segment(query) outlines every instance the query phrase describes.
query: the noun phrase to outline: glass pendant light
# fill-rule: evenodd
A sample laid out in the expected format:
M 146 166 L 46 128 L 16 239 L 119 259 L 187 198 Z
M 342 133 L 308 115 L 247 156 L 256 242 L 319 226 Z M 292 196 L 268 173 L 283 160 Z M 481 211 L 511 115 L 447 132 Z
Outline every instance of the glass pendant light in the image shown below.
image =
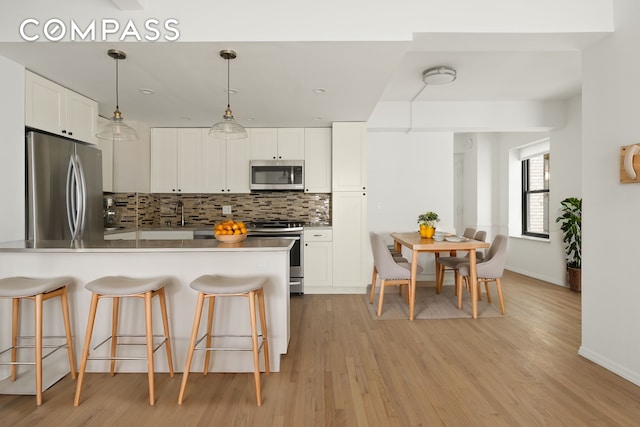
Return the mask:
M 101 126 L 96 136 L 101 139 L 116 141 L 131 141 L 139 139 L 136 131 L 124 122 L 119 107 L 118 79 L 119 75 L 118 65 L 118 61 L 126 58 L 126 53 L 122 51 L 114 49 L 109 49 L 107 53 L 112 58 L 115 60 L 116 68 L 116 108 L 113 116 L 109 121 L 109 122 Z
M 236 122 L 230 108 L 229 68 L 229 61 L 236 58 L 236 52 L 232 50 L 220 50 L 220 56 L 227 61 L 227 96 L 228 100 L 227 107 L 223 116 L 223 120 L 213 125 L 209 131 L 209 135 L 221 139 L 242 139 L 248 136 L 245 128 Z

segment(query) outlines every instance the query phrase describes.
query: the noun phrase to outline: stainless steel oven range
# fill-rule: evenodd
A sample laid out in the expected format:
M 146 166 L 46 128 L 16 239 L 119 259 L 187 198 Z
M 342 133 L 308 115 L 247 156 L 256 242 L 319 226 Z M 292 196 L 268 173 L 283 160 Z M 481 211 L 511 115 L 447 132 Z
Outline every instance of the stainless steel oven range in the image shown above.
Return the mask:
M 291 239 L 295 241 L 290 251 L 290 284 L 289 282 L 290 293 L 295 293 L 301 295 L 304 293 L 304 272 L 303 249 L 303 223 L 298 221 L 276 220 L 269 221 L 253 222 L 248 229 L 248 238 L 253 236 L 264 238 Z
M 290 293 L 302 295 L 304 292 L 304 273 L 303 250 L 303 222 L 282 220 L 273 220 L 269 221 L 255 222 L 251 223 L 248 229 L 248 238 L 257 237 L 263 238 L 292 239 L 294 243 L 290 251 L 290 281 L 289 283 Z M 211 239 L 215 238 L 213 230 L 198 230 L 194 231 L 194 239 Z

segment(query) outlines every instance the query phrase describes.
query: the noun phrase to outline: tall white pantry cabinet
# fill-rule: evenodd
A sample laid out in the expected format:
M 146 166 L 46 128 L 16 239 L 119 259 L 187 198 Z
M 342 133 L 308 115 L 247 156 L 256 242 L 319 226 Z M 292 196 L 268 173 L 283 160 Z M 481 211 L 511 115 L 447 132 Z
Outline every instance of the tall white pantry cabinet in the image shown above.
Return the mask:
M 367 192 L 367 130 L 365 122 L 334 122 L 332 130 L 332 202 L 333 206 L 332 219 L 333 241 L 333 284 L 335 293 L 365 293 L 372 268 L 372 259 L 366 224 Z

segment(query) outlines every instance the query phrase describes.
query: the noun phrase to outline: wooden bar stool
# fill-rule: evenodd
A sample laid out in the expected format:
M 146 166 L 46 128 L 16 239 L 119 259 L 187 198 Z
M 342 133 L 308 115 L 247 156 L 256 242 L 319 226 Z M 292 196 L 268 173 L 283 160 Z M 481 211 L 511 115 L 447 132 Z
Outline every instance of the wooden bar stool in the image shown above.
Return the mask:
M 115 360 L 147 360 L 148 371 L 149 399 L 150 405 L 154 405 L 155 401 L 154 392 L 154 362 L 153 355 L 164 343 L 168 362 L 170 377 L 174 376 L 164 287 L 171 280 L 166 276 L 150 278 L 133 278 L 117 276 L 107 276 L 95 280 L 86 284 L 86 288 L 92 292 L 89 316 L 80 367 L 74 402 L 74 406 L 78 407 L 87 360 L 111 360 L 110 373 L 112 377 L 115 373 Z M 112 328 L 111 335 L 94 347 L 94 350 L 111 340 L 110 357 L 89 357 L 89 351 L 98 302 L 102 298 L 113 298 L 112 317 Z M 144 298 L 146 335 L 118 335 L 118 316 L 120 299 L 125 297 Z M 117 357 L 118 337 L 145 337 L 145 344 L 126 343 L 129 345 L 146 345 L 146 357 Z M 159 295 L 160 306 L 164 329 L 164 335 L 153 335 L 152 320 L 152 297 Z M 154 347 L 154 337 L 163 339 Z
M 254 374 L 257 402 L 258 407 L 262 405 L 259 358 L 259 350 L 263 349 L 265 369 L 266 374 L 270 374 L 268 346 L 268 339 L 264 298 L 264 277 L 229 277 L 217 275 L 204 275 L 191 282 L 190 287 L 195 290 L 199 291 L 197 301 L 194 321 L 189 348 L 178 400 L 178 404 L 182 404 L 193 356 L 195 350 L 205 350 L 205 357 L 203 373 L 207 375 L 211 351 L 240 350 L 253 351 Z M 215 301 L 215 297 L 226 297 L 229 296 L 240 296 L 247 297 L 249 302 L 251 329 L 251 348 L 236 348 L 212 347 L 212 338 L 220 335 L 212 335 Z M 197 338 L 205 298 L 210 300 L 206 333 L 199 340 Z M 261 334 L 257 332 L 255 300 L 257 296 L 261 323 Z M 205 347 L 197 347 L 201 341 L 206 338 Z
M 41 406 L 43 381 L 42 366 L 43 359 L 66 346 L 68 350 L 69 365 L 72 378 L 76 379 L 76 373 L 73 348 L 66 286 L 72 283 L 73 279 L 69 277 L 43 278 L 12 277 L 0 279 L 0 298 L 7 299 L 12 298 L 12 332 L 11 347 L 1 351 L 0 355 L 11 351 L 11 361 L 0 363 L 2 365 L 11 365 L 11 381 L 15 381 L 17 373 L 17 365 L 35 365 L 36 389 L 36 404 Z M 66 344 L 49 343 L 50 340 L 64 338 L 53 336 L 43 336 L 43 302 L 56 297 L 60 297 L 65 328 Z M 35 302 L 35 337 L 19 336 L 19 319 L 20 301 L 26 298 Z M 19 348 L 35 348 L 35 362 L 19 362 L 16 357 Z M 20 342 L 27 338 L 34 338 L 34 344 L 29 346 Z M 43 355 L 43 349 L 52 349 L 47 354 Z

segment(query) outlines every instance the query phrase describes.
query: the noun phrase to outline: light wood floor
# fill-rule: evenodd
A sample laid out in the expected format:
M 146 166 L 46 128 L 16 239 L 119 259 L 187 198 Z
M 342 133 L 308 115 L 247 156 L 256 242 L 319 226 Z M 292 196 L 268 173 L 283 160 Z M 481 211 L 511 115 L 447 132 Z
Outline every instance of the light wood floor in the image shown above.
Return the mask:
M 168 426 L 210 425 L 231 426 L 581 426 L 637 426 L 640 422 L 640 388 L 577 355 L 580 342 L 580 294 L 507 271 L 503 284 L 508 316 L 504 318 L 400 321 L 380 321 L 370 318 L 361 295 L 308 295 L 292 298 L 292 335 L 289 352 L 283 359 L 282 372 L 263 376 L 263 407 L 256 407 L 252 374 L 191 374 L 183 406 L 177 405 L 181 373 L 170 379 L 166 373 L 156 375 L 156 406 L 148 406 L 146 374 L 121 374 L 111 378 L 103 374 L 87 374 L 81 405 L 73 408 L 74 381 L 68 376 L 45 393 L 43 406 L 36 408 L 34 396 L 0 396 L 0 426 L 127 426 L 131 425 Z

